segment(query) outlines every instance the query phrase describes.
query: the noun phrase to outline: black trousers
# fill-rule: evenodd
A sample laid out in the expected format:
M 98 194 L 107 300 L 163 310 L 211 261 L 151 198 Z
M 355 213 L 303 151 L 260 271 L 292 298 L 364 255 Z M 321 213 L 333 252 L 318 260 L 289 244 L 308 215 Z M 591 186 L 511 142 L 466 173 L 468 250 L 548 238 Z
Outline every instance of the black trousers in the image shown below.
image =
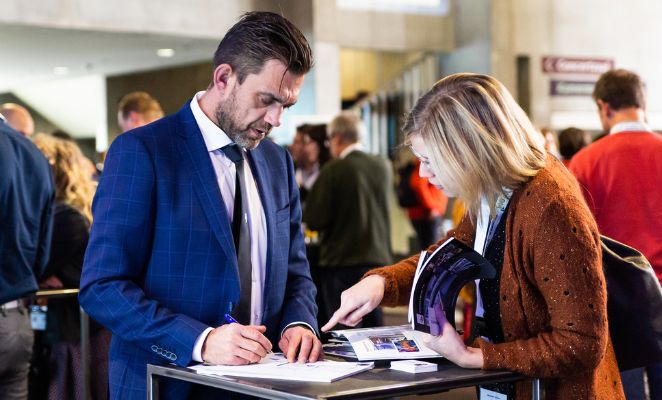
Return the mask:
M 336 310 L 340 307 L 340 296 L 342 292 L 357 283 L 366 272 L 376 266 L 326 266 L 319 268 L 318 273 L 319 283 L 318 287 L 319 299 L 318 305 L 319 309 L 319 313 L 318 320 L 328 321 Z M 355 327 L 374 327 L 383 326 L 383 314 L 381 308 L 376 309 L 364 316 L 362 322 Z M 334 329 L 342 329 L 351 328 L 339 323 Z

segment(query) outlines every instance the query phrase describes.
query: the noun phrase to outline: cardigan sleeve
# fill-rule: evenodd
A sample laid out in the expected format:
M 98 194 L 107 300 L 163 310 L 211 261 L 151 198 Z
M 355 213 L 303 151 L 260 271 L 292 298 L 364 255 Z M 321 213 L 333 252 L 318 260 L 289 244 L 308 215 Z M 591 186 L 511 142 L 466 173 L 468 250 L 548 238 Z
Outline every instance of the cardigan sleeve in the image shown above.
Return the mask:
M 541 299 L 519 299 L 525 305 L 535 301 L 544 304 L 549 318 L 542 330 L 525 339 L 508 341 L 509 332 L 505 330 L 506 343 L 494 344 L 478 339 L 484 358 L 483 369 L 505 369 L 540 378 L 559 377 L 575 374 L 579 371 L 596 368 L 605 353 L 608 340 L 606 301 L 606 286 L 601 266 L 600 240 L 597 228 L 586 207 L 579 201 L 565 198 L 552 201 L 540 214 L 539 220 L 531 219 L 529 225 L 534 237 L 521 237 L 521 245 L 525 248 L 523 260 L 513 260 L 524 264 L 521 270 L 527 276 L 518 278 L 536 287 L 528 293 L 540 294 Z M 542 315 L 534 316 L 530 318 L 543 319 Z M 501 304 L 501 310 L 507 309 L 505 304 Z
M 377 275 L 384 277 L 386 284 L 384 297 L 380 305 L 392 307 L 408 304 L 409 299 L 414 277 L 420 254 L 416 254 L 412 256 L 392 265 L 374 269 L 367 272 L 362 279 L 368 276 Z M 465 216 L 455 229 L 448 231 L 446 235 L 427 249 L 427 252 L 432 252 L 436 249 L 450 237 L 454 237 L 466 244 L 470 245 L 473 240 L 473 226 L 469 218 Z

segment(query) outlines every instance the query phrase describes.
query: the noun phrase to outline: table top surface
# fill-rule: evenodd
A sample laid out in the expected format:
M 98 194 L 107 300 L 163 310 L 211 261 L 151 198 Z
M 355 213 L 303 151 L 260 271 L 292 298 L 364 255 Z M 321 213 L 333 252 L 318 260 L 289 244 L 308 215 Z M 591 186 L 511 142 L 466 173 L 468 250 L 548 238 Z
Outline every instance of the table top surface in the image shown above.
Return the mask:
M 506 371 L 488 371 L 461 368 L 445 360 L 439 361 L 438 371 L 414 374 L 390 369 L 385 367 L 379 367 L 330 383 L 304 382 L 297 381 L 223 376 L 208 376 L 197 374 L 194 370 L 174 366 L 164 366 L 148 365 L 148 373 L 187 381 L 256 396 L 273 399 L 374 399 L 389 396 L 436 393 L 462 387 L 501 382 L 507 382 L 528 379 L 522 375 Z

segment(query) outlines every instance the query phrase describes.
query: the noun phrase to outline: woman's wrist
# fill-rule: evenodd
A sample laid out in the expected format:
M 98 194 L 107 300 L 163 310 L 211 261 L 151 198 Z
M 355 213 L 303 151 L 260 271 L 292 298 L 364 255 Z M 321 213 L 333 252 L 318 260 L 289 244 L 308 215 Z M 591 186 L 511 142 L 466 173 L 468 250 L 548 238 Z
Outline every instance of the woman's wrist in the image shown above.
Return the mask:
M 483 353 L 481 348 L 471 347 L 467 346 L 461 360 L 461 362 L 457 364 L 465 368 L 475 368 L 479 369 L 483 367 L 484 360 L 483 359 Z

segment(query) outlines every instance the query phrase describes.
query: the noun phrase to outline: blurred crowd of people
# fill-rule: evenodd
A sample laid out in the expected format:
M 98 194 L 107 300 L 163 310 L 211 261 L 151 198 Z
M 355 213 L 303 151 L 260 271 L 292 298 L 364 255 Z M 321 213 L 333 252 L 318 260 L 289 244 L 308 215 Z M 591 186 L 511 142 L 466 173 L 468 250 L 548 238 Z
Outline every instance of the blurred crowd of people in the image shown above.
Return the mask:
M 345 111 L 326 124 L 305 124 L 298 127 L 289 148 L 295 167 L 295 180 L 299 187 L 311 275 L 317 287 L 318 324 L 331 320 L 353 326 L 355 321 L 338 311 L 352 312 L 343 291 L 359 297 L 355 284 L 368 291 L 366 276 L 382 276 L 388 290 L 378 289 L 386 304 L 396 304 L 393 285 L 408 280 L 415 257 L 381 270 L 373 269 L 392 263 L 390 206 L 396 203 L 406 211 L 417 237 L 411 253 L 432 247 L 445 235 L 444 220 L 453 219 L 460 230 L 471 228 L 481 216 L 480 205 L 486 199 L 457 177 L 450 188 L 440 183 L 435 136 L 423 136 L 410 125 L 407 142 L 414 151 L 401 147 L 393 154 L 394 162 L 368 153 L 362 144 L 363 129 L 358 115 Z M 662 212 L 659 206 L 662 141 L 646 124 L 644 88 L 636 74 L 618 69 L 602 76 L 594 93 L 604 130 L 609 134 L 592 139 L 592 133 L 571 126 L 557 133 L 550 129 L 530 130 L 526 126 L 512 142 L 501 143 L 507 135 L 517 136 L 510 126 L 500 126 L 503 135 L 492 139 L 503 147 L 520 145 L 532 154 L 505 154 L 490 160 L 496 164 L 510 162 L 523 168 L 521 177 L 492 176 L 496 181 L 479 183 L 499 187 L 489 195 L 499 196 L 499 188 L 510 194 L 543 178 L 546 189 L 535 195 L 542 201 L 559 194 L 548 188 L 554 186 L 571 204 L 567 211 L 580 223 L 587 253 L 594 250 L 591 237 L 599 232 L 639 248 L 650 260 L 662 278 Z M 92 202 L 101 169 L 82 153 L 75 140 L 64 132 L 38 133 L 28 110 L 17 104 L 2 104 L 0 110 L 6 128 L 4 149 L 16 149 L 15 158 L 26 165 L 6 165 L 23 175 L 10 178 L 24 183 L 14 202 L 38 198 L 43 201 L 18 205 L 12 218 L 37 233 L 40 241 L 30 249 L 25 265 L 38 265 L 32 277 L 40 289 L 78 288 L 93 215 Z M 29 340 L 13 345 L 14 379 L 25 379 L 32 364 L 31 398 L 77 398 L 82 384 L 79 307 L 77 298 L 42 300 L 35 304 L 47 307 L 46 327 L 33 340 L 24 303 L 5 302 L 37 290 L 28 284 L 15 297 L 1 300 L 3 317 L 16 310 L 16 322 Z M 134 129 L 165 116 L 158 102 L 145 92 L 133 92 L 119 101 L 118 123 L 123 131 Z M 480 344 L 490 366 L 512 369 L 534 376 L 542 373 L 535 361 L 520 353 L 521 364 L 500 360 L 498 344 L 511 341 L 509 332 L 504 339 L 500 318 L 494 319 L 483 334 L 493 340 Z M 94 322 L 91 331 L 94 398 L 105 398 L 108 388 L 107 373 L 110 332 Z M 662 397 L 662 366 L 655 365 L 622 375 L 626 398 L 635 399 L 646 391 L 654 400 Z M 490 78 L 468 74 L 443 81 L 435 90 L 444 91 L 443 85 L 481 85 L 495 91 L 493 96 L 506 99 L 506 112 L 513 112 L 513 126 L 531 124 L 515 110 L 517 106 L 504 88 Z M 381 326 L 384 318 L 376 306 L 361 315 L 363 326 Z M 466 303 L 474 304 L 477 292 L 484 290 L 483 297 L 498 300 L 499 280 L 491 290 L 476 288 L 466 296 Z M 503 232 L 494 240 L 511 241 L 504 210 L 493 220 Z M 588 381 L 580 379 L 571 384 L 555 381 L 556 388 L 566 394 Z M 517 200 L 531 218 L 542 218 L 524 198 Z M 605 376 L 613 377 L 610 361 L 592 366 Z M 579 181 L 588 209 L 576 200 L 575 177 Z M 450 360 L 473 365 L 467 354 L 448 354 Z M 504 263 L 504 252 L 497 249 L 490 253 L 496 263 Z M 434 114 L 423 101 L 417 112 Z M 565 252 L 568 244 L 559 238 L 558 252 Z M 585 393 L 601 393 L 602 388 L 589 387 Z M 515 394 L 515 386 L 498 389 Z M 474 308 L 464 311 L 468 319 L 473 316 Z M 38 148 L 47 164 L 34 154 Z M 573 269 L 562 279 L 572 280 Z M 549 289 L 527 289 L 538 294 Z M 48 164 L 49 171 L 34 172 Z M 559 232 L 547 232 L 553 240 Z M 576 334 L 583 350 L 588 348 Z M 520 335 L 525 344 L 533 340 Z M 583 257 L 577 263 L 591 263 Z
M 50 133 L 35 133 L 35 123 L 28 109 L 16 103 L 0 104 L 0 114 L 6 130 L 2 150 L 5 161 L 15 159 L 16 165 L 7 166 L 7 171 L 14 171 L 15 175 L 2 177 L 10 186 L 2 199 L 14 197 L 25 204 L 2 203 L 15 220 L 5 226 L 10 229 L 19 226 L 38 231 L 38 250 L 47 254 L 38 254 L 38 259 L 32 261 L 29 248 L 17 253 L 30 268 L 23 270 L 26 281 L 35 282 L 40 290 L 75 289 L 79 287 L 84 258 L 92 222 L 92 203 L 100 171 L 69 134 L 58 129 Z M 33 307 L 20 301 L 2 305 L 3 318 L 16 310 L 21 328 L 7 333 L 10 350 L 0 364 L 0 375 L 12 373 L 12 380 L 18 386 L 7 386 L 7 396 L 27 396 L 31 399 L 80 399 L 85 374 L 81 367 L 81 324 L 78 298 L 71 297 L 39 298 L 32 301 Z M 110 342 L 110 332 L 91 320 L 90 324 L 91 370 L 90 390 L 93 399 L 106 399 L 108 390 L 108 350 Z M 141 126 L 164 116 L 158 101 L 145 92 L 131 92 L 119 101 L 118 124 L 123 132 Z M 18 289 L 15 284 L 7 294 L 14 297 L 32 292 L 37 288 L 28 283 L 21 293 L 10 293 Z M 22 276 L 16 272 L 6 271 L 3 279 L 16 280 Z M 41 161 L 34 151 L 40 151 L 49 168 L 47 172 L 40 168 Z M 22 213 L 22 207 L 32 207 L 29 213 Z M 47 198 L 39 203 L 37 193 Z

